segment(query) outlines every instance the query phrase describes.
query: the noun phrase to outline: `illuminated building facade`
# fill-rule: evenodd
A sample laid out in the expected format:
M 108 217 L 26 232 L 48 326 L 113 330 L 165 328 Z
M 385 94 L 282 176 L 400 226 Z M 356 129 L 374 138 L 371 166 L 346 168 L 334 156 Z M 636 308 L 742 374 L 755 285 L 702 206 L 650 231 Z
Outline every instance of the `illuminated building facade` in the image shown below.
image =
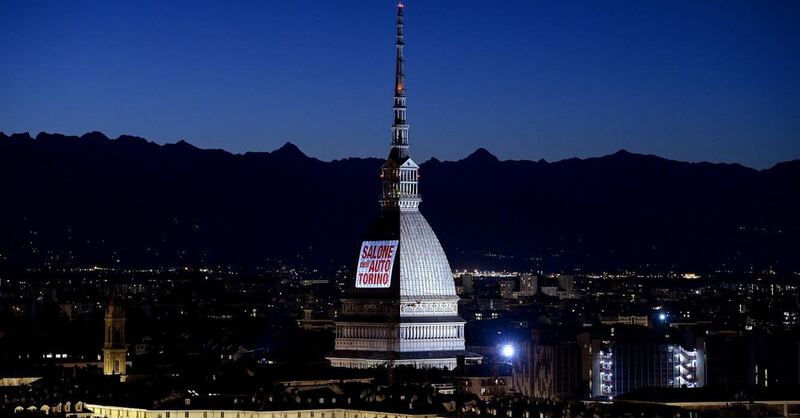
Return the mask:
M 222 418 L 230 417 L 235 418 L 340 418 L 383 418 L 387 417 L 400 418 L 436 418 L 436 414 L 415 413 L 411 411 L 403 413 L 374 411 L 353 408 L 332 406 L 328 408 L 302 409 L 271 410 L 267 411 L 234 409 L 205 409 L 188 406 L 181 408 L 176 407 L 168 409 L 162 408 L 152 409 L 100 404 L 87 403 L 86 407 L 92 412 L 80 416 L 116 418 Z
M 700 349 L 687 349 L 678 344 L 657 344 L 645 342 L 623 342 L 598 339 L 592 342 L 592 373 L 591 392 L 593 397 L 609 398 L 644 387 L 654 387 L 693 388 L 705 386 L 705 370 L 704 353 L 701 342 Z
M 685 347 L 673 340 L 639 327 L 618 327 L 615 334 L 613 327 L 610 334 L 603 330 L 582 333 L 574 337 L 551 334 L 546 336 L 537 330 L 532 331 L 531 339 L 521 344 L 519 356 L 513 360 L 514 370 L 513 379 L 514 391 L 531 397 L 563 399 L 592 397 L 609 399 L 642 388 L 694 388 L 706 385 L 705 341 L 701 338 L 695 339 L 693 347 Z
M 419 210 L 420 201 L 418 165 L 410 158 L 404 71 L 403 5 L 399 3 L 397 11 L 396 61 L 391 151 L 380 172 L 382 188 L 380 202 L 380 214 L 368 230 L 359 255 L 356 277 L 347 283 L 347 295 L 342 300 L 342 311 L 336 322 L 335 350 L 328 357 L 333 366 L 358 368 L 404 364 L 422 367 L 454 368 L 459 357 L 477 360 L 480 356 L 466 352 L 464 342 L 464 321 L 458 315 L 458 299 L 450 265 L 437 237 Z
M 123 307 L 116 302 L 115 292 L 112 292 L 107 308 L 104 320 L 105 330 L 104 336 L 103 359 L 103 371 L 105 375 L 120 375 L 124 376 L 126 373 L 126 363 L 127 351 L 125 343 L 125 315 Z
M 520 280 L 519 291 L 521 295 L 528 296 L 536 294 L 538 290 L 538 279 L 535 275 L 531 274 L 524 274 L 520 276 Z

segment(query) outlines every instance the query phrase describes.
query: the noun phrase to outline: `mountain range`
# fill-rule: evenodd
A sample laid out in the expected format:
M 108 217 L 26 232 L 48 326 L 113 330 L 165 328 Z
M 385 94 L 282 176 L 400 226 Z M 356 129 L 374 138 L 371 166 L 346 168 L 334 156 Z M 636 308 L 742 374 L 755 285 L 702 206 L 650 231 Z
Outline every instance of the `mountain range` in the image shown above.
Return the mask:
M 221 150 L 199 149 L 184 141 L 161 145 L 131 135 L 111 139 L 96 131 L 79 137 L 56 134 L 0 134 L 0 177 L 3 185 L 0 214 L 0 265 L 8 267 L 31 266 L 225 266 L 258 267 L 276 263 L 333 266 L 354 264 L 361 237 L 378 210 L 380 158 L 351 158 L 326 162 L 307 156 L 291 142 L 272 152 L 231 153 Z M 502 161 L 484 149 L 480 149 L 459 161 L 430 160 L 421 164 L 422 210 L 440 238 L 454 268 L 494 268 L 594 272 L 607 271 L 800 272 L 800 160 L 787 161 L 761 171 L 735 164 L 689 163 L 622 151 L 602 157 L 556 161 Z

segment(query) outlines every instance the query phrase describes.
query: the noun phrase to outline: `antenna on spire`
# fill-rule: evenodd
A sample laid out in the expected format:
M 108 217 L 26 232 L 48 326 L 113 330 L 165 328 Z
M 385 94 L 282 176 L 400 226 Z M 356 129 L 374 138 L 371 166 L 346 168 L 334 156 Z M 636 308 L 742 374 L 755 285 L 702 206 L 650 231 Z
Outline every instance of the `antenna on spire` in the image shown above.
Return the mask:
M 403 1 L 399 0 L 398 3 L 396 29 L 396 67 L 394 95 L 394 107 L 393 139 L 392 144 L 394 148 L 403 150 L 400 156 L 405 157 L 405 150 L 408 146 L 408 125 L 406 119 L 406 95 L 404 67 L 404 34 Z
M 396 50 L 397 48 L 396 65 L 395 95 L 404 95 L 405 90 L 404 77 L 404 62 L 403 49 L 404 45 L 403 32 L 403 11 L 404 5 L 402 0 L 398 2 L 397 17 Z

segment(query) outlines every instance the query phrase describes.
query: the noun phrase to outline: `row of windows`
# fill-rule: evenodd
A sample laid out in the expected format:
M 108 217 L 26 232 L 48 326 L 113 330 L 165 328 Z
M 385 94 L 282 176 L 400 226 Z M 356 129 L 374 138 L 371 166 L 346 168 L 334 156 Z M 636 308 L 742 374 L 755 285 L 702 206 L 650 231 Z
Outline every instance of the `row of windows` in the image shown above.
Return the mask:
M 336 328 L 336 338 L 386 338 L 388 334 L 385 326 L 372 327 L 370 326 L 344 326 Z
M 456 325 L 427 325 L 423 326 L 400 327 L 400 337 L 404 339 L 452 338 L 459 338 L 463 337 L 463 327 Z M 386 338 L 389 334 L 389 329 L 384 326 L 348 326 L 336 327 L 336 338 Z
M 270 418 L 303 418 L 304 416 L 310 418 L 360 418 L 358 413 L 350 415 L 345 412 L 338 417 L 335 411 L 326 412 L 316 411 L 279 412 L 277 413 L 261 414 L 253 412 L 237 412 L 229 413 L 228 418 L 255 418 L 259 417 Z M 159 418 L 189 418 L 202 416 L 202 418 L 226 418 L 225 411 L 214 412 L 212 411 L 194 411 L 194 414 L 189 411 L 166 411 L 155 415 Z M 106 417 L 144 418 L 148 412 L 143 410 L 135 411 L 127 410 L 121 410 L 113 408 L 99 408 L 97 411 L 101 416 Z M 376 414 L 364 414 L 362 418 L 400 418 L 396 415 L 392 416 Z M 430 418 L 426 416 L 424 418 Z
M 459 326 L 451 326 L 447 325 L 441 326 L 434 326 L 429 325 L 425 326 L 405 327 L 401 328 L 401 338 L 406 339 L 446 338 L 458 338 L 462 337 L 462 328 Z
M 395 142 L 397 142 L 403 144 L 407 143 L 408 137 L 408 133 L 407 129 L 401 128 L 395 128 L 394 131 Z
M 383 181 L 391 182 L 396 181 L 414 182 L 418 181 L 418 169 L 409 167 L 408 168 L 394 169 L 384 169 L 381 178 L 382 176 Z
M 383 190 L 384 196 L 392 197 L 414 195 L 418 194 L 418 184 L 414 182 L 404 182 L 399 184 L 395 183 L 384 183 Z

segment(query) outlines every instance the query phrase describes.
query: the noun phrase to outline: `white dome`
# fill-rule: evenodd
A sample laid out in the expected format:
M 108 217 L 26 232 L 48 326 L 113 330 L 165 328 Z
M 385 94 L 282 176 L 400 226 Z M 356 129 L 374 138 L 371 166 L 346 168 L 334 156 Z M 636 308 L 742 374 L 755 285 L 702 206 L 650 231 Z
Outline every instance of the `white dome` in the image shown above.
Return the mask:
M 443 296 L 457 298 L 451 269 L 444 251 L 436 235 L 421 213 L 417 210 L 401 210 L 399 214 L 400 220 L 399 243 L 400 295 L 403 300 L 426 299 L 433 297 L 439 299 Z

